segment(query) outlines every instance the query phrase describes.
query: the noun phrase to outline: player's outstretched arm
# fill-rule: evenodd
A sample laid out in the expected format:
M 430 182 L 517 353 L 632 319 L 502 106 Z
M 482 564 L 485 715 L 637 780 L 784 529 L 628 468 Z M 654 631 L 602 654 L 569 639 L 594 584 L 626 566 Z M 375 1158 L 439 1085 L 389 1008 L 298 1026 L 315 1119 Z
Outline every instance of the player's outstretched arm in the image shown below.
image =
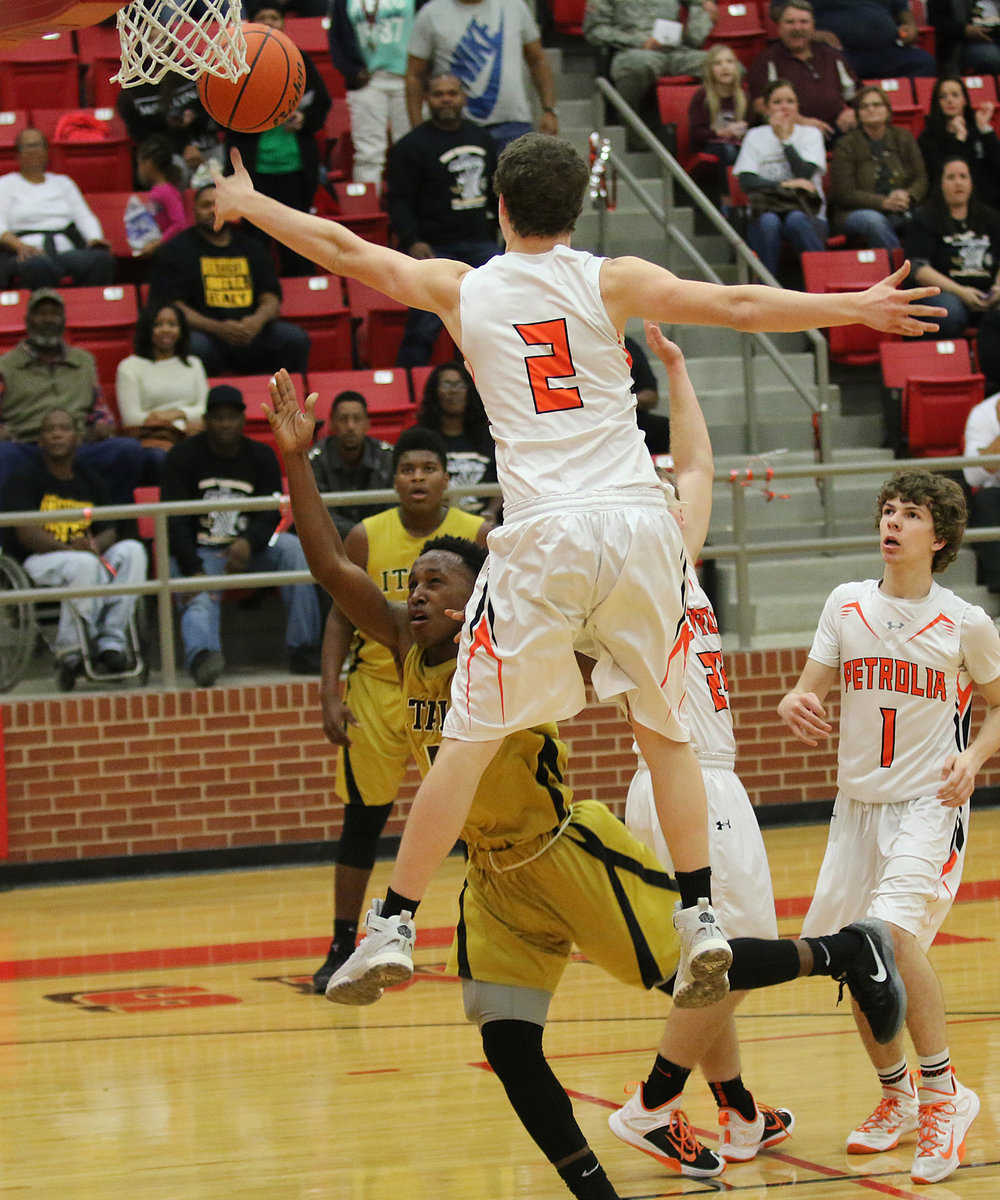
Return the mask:
M 312 574 L 334 599 L 345 616 L 372 638 L 392 648 L 398 648 L 405 609 L 403 605 L 391 605 L 374 581 L 347 556 L 338 531 L 321 497 L 308 457 L 315 428 L 316 393 L 309 395 L 302 410 L 288 371 L 283 368 L 269 381 L 270 403 L 263 406 L 286 468 L 295 527 Z
M 801 742 L 815 747 L 819 740 L 826 740 L 832 731 L 832 727 L 826 720 L 826 714 L 822 701 L 839 678 L 837 669 L 812 659 L 807 659 L 806 665 L 793 689 L 786 694 L 778 705 L 778 713 L 784 723 Z
M 679 347 L 665 337 L 657 324 L 646 321 L 645 328 L 647 345 L 665 366 L 669 385 L 671 450 L 678 490 L 682 506 L 680 515 L 683 542 L 691 560 L 697 559 L 704 545 L 710 522 L 714 473 L 714 461 L 710 437 L 705 419 L 686 368 L 684 357 Z
M 226 177 L 213 165 L 212 172 L 216 190 L 216 227 L 244 218 L 309 260 L 337 274 L 356 279 L 409 306 L 437 312 L 452 329 L 457 309 L 457 281 L 470 267 L 447 259 L 416 260 L 398 251 L 366 241 L 335 221 L 295 210 L 255 190 L 237 149 L 230 153 L 235 173 Z
M 601 272 L 601 290 L 609 315 L 619 329 L 629 317 L 638 316 L 670 324 L 694 324 L 728 327 L 746 332 L 791 332 L 861 323 L 876 330 L 913 337 L 938 330 L 935 321 L 947 314 L 941 307 L 919 303 L 940 293 L 937 287 L 900 288 L 910 271 L 909 261 L 883 280 L 864 291 L 833 294 L 804 293 L 761 285 L 721 285 L 681 279 L 662 268 L 638 258 L 620 258 L 605 262 Z

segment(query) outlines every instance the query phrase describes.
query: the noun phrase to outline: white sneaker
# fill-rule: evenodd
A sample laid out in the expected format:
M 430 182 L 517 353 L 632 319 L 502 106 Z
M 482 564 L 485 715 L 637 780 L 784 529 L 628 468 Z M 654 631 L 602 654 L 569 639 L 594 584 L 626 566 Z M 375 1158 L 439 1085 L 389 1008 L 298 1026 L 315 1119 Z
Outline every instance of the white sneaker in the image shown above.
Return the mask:
M 382 996 L 384 988 L 408 981 L 413 973 L 412 950 L 415 939 L 415 931 L 409 911 L 387 918 L 381 918 L 382 900 L 373 899 L 371 908 L 366 915 L 364 925 L 367 933 L 350 957 L 331 976 L 325 990 L 326 998 L 335 1003 L 350 1005 L 366 1005 L 374 1003 Z
M 744 1162 L 752 1160 L 760 1150 L 780 1143 L 788 1138 L 794 1129 L 795 1119 L 791 1111 L 757 1104 L 757 1118 L 753 1121 L 747 1121 L 734 1109 L 724 1107 L 719 1109 L 719 1122 L 720 1128 L 719 1153 L 726 1162 Z
M 956 1170 L 964 1157 L 967 1132 L 981 1109 L 978 1095 L 959 1082 L 952 1073 L 950 1082 L 954 1085 L 954 1094 L 921 1086 L 918 1093 L 919 1103 L 919 1132 L 918 1145 L 911 1171 L 911 1179 L 916 1183 L 935 1183 L 944 1179 Z
M 704 1007 L 720 1001 L 730 990 L 726 973 L 732 962 L 732 950 L 719 926 L 712 908 L 707 899 L 700 898 L 696 907 L 682 908 L 680 901 L 675 904 L 673 923 L 680 939 L 680 956 L 674 982 L 673 1001 L 677 1007 L 685 1009 Z
M 908 1074 L 898 1087 L 882 1088 L 882 1097 L 871 1115 L 849 1134 L 846 1143 L 847 1152 L 853 1154 L 869 1154 L 882 1152 L 895 1148 L 901 1137 L 918 1129 L 918 1110 L 917 1095 L 912 1076 Z
M 626 1090 L 634 1089 L 627 1103 L 609 1116 L 608 1123 L 613 1133 L 628 1144 L 650 1155 L 663 1165 L 686 1176 L 694 1178 L 709 1178 L 721 1174 L 725 1168 L 725 1162 L 720 1156 L 699 1142 L 691 1128 L 685 1113 L 679 1108 L 680 1094 L 657 1108 L 650 1110 L 645 1107 L 642 1098 L 642 1084 L 631 1084 Z

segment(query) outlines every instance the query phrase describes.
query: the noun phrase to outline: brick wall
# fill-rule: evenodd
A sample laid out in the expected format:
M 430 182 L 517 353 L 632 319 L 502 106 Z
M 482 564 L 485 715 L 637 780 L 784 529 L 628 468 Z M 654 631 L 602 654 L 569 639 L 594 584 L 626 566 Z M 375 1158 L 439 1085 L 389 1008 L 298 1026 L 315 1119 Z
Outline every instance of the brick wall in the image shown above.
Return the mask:
M 10 864 L 289 845 L 336 839 L 340 829 L 340 805 L 330 799 L 334 754 L 320 732 L 316 682 L 292 682 L 163 693 L 150 690 L 4 702 L 2 712 L 6 750 Z M 805 649 L 730 654 L 728 668 L 739 746 L 738 769 L 755 806 L 792 805 L 834 797 L 835 748 L 812 750 L 789 737 L 774 715 L 777 702 L 798 676 Z M 562 729 L 571 747 L 571 781 L 579 793 L 605 800 L 620 816 L 633 764 L 630 736 L 613 707 L 592 705 Z M 401 804 L 385 833 L 399 835 L 406 809 Z M 983 786 L 1000 784 L 1000 766 L 980 778 Z M 402 794 L 409 800 L 417 782 L 411 769 Z

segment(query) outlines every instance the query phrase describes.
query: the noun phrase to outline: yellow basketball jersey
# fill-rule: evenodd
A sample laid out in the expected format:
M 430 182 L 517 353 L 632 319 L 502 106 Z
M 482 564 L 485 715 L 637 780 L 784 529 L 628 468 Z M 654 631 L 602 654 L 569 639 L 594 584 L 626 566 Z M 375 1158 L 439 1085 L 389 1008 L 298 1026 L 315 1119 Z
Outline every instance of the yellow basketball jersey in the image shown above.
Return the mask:
M 402 524 L 399 507 L 395 507 L 362 520 L 368 536 L 368 553 L 367 572 L 391 602 L 406 602 L 410 569 L 425 542 L 434 538 L 448 535 L 475 540 L 484 519 L 454 507 L 449 508 L 443 521 L 432 533 L 419 537 L 411 536 Z M 380 644 L 367 639 L 360 633 L 355 633 L 349 671 L 359 670 L 385 680 L 397 680 L 397 670 L 391 652 Z
M 480 782 L 462 837 L 473 850 L 498 850 L 525 843 L 557 828 L 569 813 L 573 790 L 563 781 L 568 751 L 559 738 L 557 725 L 550 723 L 507 735 Z M 426 775 L 440 741 L 449 703 L 451 680 L 456 667 L 453 659 L 432 667 L 425 663 L 423 649 L 413 645 L 404 661 L 403 675 L 404 726 L 410 746 L 421 773 Z

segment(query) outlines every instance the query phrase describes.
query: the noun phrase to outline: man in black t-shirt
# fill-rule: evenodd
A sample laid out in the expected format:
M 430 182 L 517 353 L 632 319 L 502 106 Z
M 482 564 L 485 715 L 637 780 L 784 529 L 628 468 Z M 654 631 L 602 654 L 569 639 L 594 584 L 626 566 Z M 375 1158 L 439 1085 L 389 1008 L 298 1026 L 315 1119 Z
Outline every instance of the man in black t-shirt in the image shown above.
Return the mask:
M 266 244 L 227 224 L 215 230 L 214 184 L 197 191 L 194 201 L 195 225 L 171 238 L 159 249 L 153 264 L 150 287 L 150 303 L 155 306 L 175 301 L 183 311 L 190 327 L 190 351 L 203 360 L 207 376 L 233 373 L 242 375 L 272 373 L 282 367 L 295 374 L 307 370 L 310 344 L 306 330 L 280 319 L 281 287 Z
M 176 444 L 165 458 L 161 499 L 165 501 L 238 498 L 281 495 L 282 483 L 279 461 L 272 448 L 243 435 L 245 406 L 240 390 L 226 384 L 211 388 L 206 403 L 205 430 Z M 309 570 L 298 538 L 292 533 L 278 531 L 278 508 L 245 512 L 225 510 L 168 518 L 172 576 L 187 576 Z M 211 686 L 225 668 L 220 636 L 220 590 L 180 594 L 181 628 L 186 663 L 197 686 Z M 285 638 L 292 674 L 320 674 L 321 615 L 316 588 L 309 583 L 281 587 L 287 617 Z
M 495 142 L 488 132 L 462 117 L 466 92 L 457 76 L 442 74 L 428 80 L 426 98 L 431 117 L 391 146 L 387 159 L 386 186 L 390 224 L 402 250 L 418 259 L 445 258 L 480 266 L 498 252 L 494 198 L 491 183 L 496 164 Z M 398 366 L 428 365 L 442 324 L 436 314 L 411 309 L 397 359 Z
M 147 579 L 147 560 L 144 547 L 137 540 L 117 540 L 114 524 L 60 516 L 60 511 L 111 504 L 110 497 L 101 479 L 76 461 L 80 439 L 72 414 L 55 407 L 43 417 L 37 441 L 42 462 L 15 473 L 6 486 L 2 507 L 15 512 L 51 511 L 54 517 L 46 524 L 15 525 L 8 544 L 36 586 L 93 587 L 114 582 L 133 583 Z M 84 637 L 94 662 L 110 674 L 121 675 L 134 665 L 128 629 L 138 596 L 130 595 L 109 598 L 89 597 L 63 601 L 54 645 L 60 690 L 70 691 L 83 670 Z

